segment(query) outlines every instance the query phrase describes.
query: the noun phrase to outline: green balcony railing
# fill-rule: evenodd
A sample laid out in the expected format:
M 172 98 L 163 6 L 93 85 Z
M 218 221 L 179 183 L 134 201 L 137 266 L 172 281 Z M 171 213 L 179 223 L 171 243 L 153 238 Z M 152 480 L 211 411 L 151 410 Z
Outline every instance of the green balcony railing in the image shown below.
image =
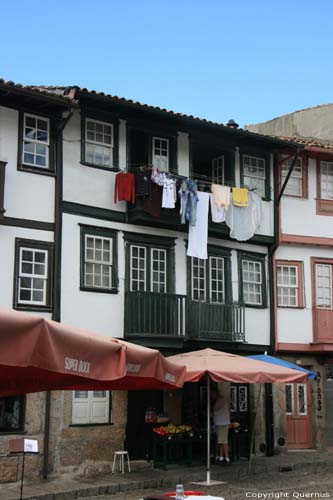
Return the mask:
M 143 292 L 127 292 L 125 298 L 125 336 L 145 334 L 185 337 L 196 339 L 213 339 L 229 341 L 245 341 L 245 307 L 235 303 L 226 305 L 191 301 L 184 295 Z

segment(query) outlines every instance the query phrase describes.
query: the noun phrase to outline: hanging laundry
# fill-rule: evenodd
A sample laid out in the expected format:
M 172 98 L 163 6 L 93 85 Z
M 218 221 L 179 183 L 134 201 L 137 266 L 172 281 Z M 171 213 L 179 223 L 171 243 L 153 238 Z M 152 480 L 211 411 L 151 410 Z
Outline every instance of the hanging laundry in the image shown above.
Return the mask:
M 187 254 L 188 256 L 195 257 L 202 259 L 207 259 L 208 257 L 207 253 L 208 231 L 208 218 L 209 204 L 210 194 L 203 192 L 198 192 L 197 217 L 196 225 L 194 226 L 190 224 L 189 227 L 189 236 Z
M 150 169 L 145 169 L 147 170 L 139 171 L 135 172 L 135 190 L 136 196 L 144 197 L 146 196 L 150 196 L 151 192 L 151 173 L 152 173 Z
M 117 201 L 126 201 L 130 202 L 134 204 L 135 202 L 135 189 L 134 174 L 130 173 L 121 172 L 116 175 L 115 182 L 114 199 L 114 203 L 117 203 Z
M 215 197 L 215 202 L 218 207 L 224 206 L 227 209 L 230 203 L 230 187 L 228 186 L 224 186 L 212 183 L 211 190 Z
M 198 198 L 197 193 L 197 186 L 196 182 L 188 178 L 183 180 L 180 189 L 178 193 L 180 198 L 181 205 L 180 206 L 181 224 L 184 224 L 188 221 L 192 226 L 196 226 L 196 218 Z
M 245 207 L 238 207 L 231 203 L 226 214 L 226 223 L 230 229 L 230 237 L 240 241 L 246 241 L 253 237 L 253 236 L 260 226 L 262 221 L 262 200 L 258 195 L 251 191 L 248 194 L 248 205 Z
M 152 169 L 151 180 L 159 186 L 163 186 L 164 182 L 166 178 L 166 173 L 164 172 L 162 172 L 157 168 Z
M 170 178 L 166 177 L 163 184 L 162 208 L 166 208 L 171 209 L 175 208 L 175 203 L 177 198 L 176 191 L 176 181 Z
M 239 207 L 246 207 L 248 204 L 248 189 L 246 188 L 235 188 L 237 187 L 233 188 L 232 193 L 233 205 Z
M 160 217 L 161 213 L 162 199 L 162 195 L 163 189 L 162 187 L 157 185 L 157 184 L 152 183 L 151 190 L 151 194 L 149 197 L 145 197 L 143 205 L 143 210 L 147 213 L 154 217 Z
M 213 222 L 217 223 L 221 223 L 225 221 L 226 215 L 226 210 L 224 206 L 218 207 L 215 201 L 215 195 L 212 193 L 210 193 L 210 199 L 211 217 Z

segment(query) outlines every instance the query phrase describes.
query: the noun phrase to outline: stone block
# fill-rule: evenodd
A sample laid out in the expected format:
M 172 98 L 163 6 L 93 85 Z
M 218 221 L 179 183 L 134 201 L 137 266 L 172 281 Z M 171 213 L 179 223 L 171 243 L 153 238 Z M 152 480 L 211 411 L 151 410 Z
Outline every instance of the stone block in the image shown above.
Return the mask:
M 18 457 L 1 457 L 0 460 L 0 483 L 4 483 L 17 481 L 18 479 L 18 469 L 17 465 Z

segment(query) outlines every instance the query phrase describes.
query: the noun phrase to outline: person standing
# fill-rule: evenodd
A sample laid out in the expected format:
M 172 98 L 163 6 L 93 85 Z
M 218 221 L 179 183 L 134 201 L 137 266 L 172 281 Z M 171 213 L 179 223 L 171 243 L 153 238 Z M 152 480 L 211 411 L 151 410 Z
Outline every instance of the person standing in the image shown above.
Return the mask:
M 214 405 L 213 408 L 213 417 L 214 425 L 216 430 L 217 438 L 217 451 L 216 462 L 221 464 L 225 463 L 230 464 L 229 452 L 228 437 L 229 428 L 230 420 L 230 415 L 229 400 L 221 395 L 217 390 L 212 390 L 212 397 Z

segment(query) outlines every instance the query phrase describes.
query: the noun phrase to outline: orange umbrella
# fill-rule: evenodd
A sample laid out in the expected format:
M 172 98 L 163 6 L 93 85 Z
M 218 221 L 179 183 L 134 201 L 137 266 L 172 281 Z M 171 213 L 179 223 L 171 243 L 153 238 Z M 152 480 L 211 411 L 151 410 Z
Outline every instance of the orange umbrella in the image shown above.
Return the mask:
M 158 350 L 145 347 L 117 339 L 113 339 L 117 344 L 122 346 L 125 350 L 126 360 L 126 374 L 121 378 L 115 380 L 101 381 L 98 384 L 98 389 L 113 390 L 154 390 L 173 389 L 182 387 L 185 381 L 186 369 L 184 365 L 174 363 L 162 355 Z M 79 388 L 88 390 L 90 386 L 83 383 Z
M 186 366 L 186 373 L 185 382 L 197 382 L 206 375 L 207 381 L 207 477 L 204 484 L 209 485 L 216 483 L 211 481 L 210 476 L 210 379 L 216 382 L 224 381 L 238 383 L 279 383 L 300 382 L 306 380 L 307 374 L 295 370 L 240 356 L 207 348 L 206 349 L 170 356 L 168 359 L 175 363 Z
M 95 334 L 73 327 L 21 312 L 0 310 L 0 397 L 46 390 L 74 389 L 89 390 L 113 390 L 164 389 L 177 388 L 183 385 L 185 377 L 185 367 L 174 363 L 163 357 L 158 350 L 151 349 L 108 337 Z
M 97 381 L 107 381 L 119 379 L 126 374 L 126 356 L 124 347 L 110 338 L 105 337 L 29 314 L 9 310 L 0 310 L 0 396 L 6 396 L 38 391 L 78 387 L 83 384 L 88 387 L 95 388 Z
M 213 381 L 217 382 L 224 381 L 238 383 L 280 383 L 299 382 L 305 380 L 308 376 L 304 373 L 295 371 L 295 370 L 240 356 L 207 348 L 205 349 L 176 355 L 168 357 L 170 361 L 186 366 L 186 373 L 185 382 L 196 382 L 202 378 L 207 373 Z

